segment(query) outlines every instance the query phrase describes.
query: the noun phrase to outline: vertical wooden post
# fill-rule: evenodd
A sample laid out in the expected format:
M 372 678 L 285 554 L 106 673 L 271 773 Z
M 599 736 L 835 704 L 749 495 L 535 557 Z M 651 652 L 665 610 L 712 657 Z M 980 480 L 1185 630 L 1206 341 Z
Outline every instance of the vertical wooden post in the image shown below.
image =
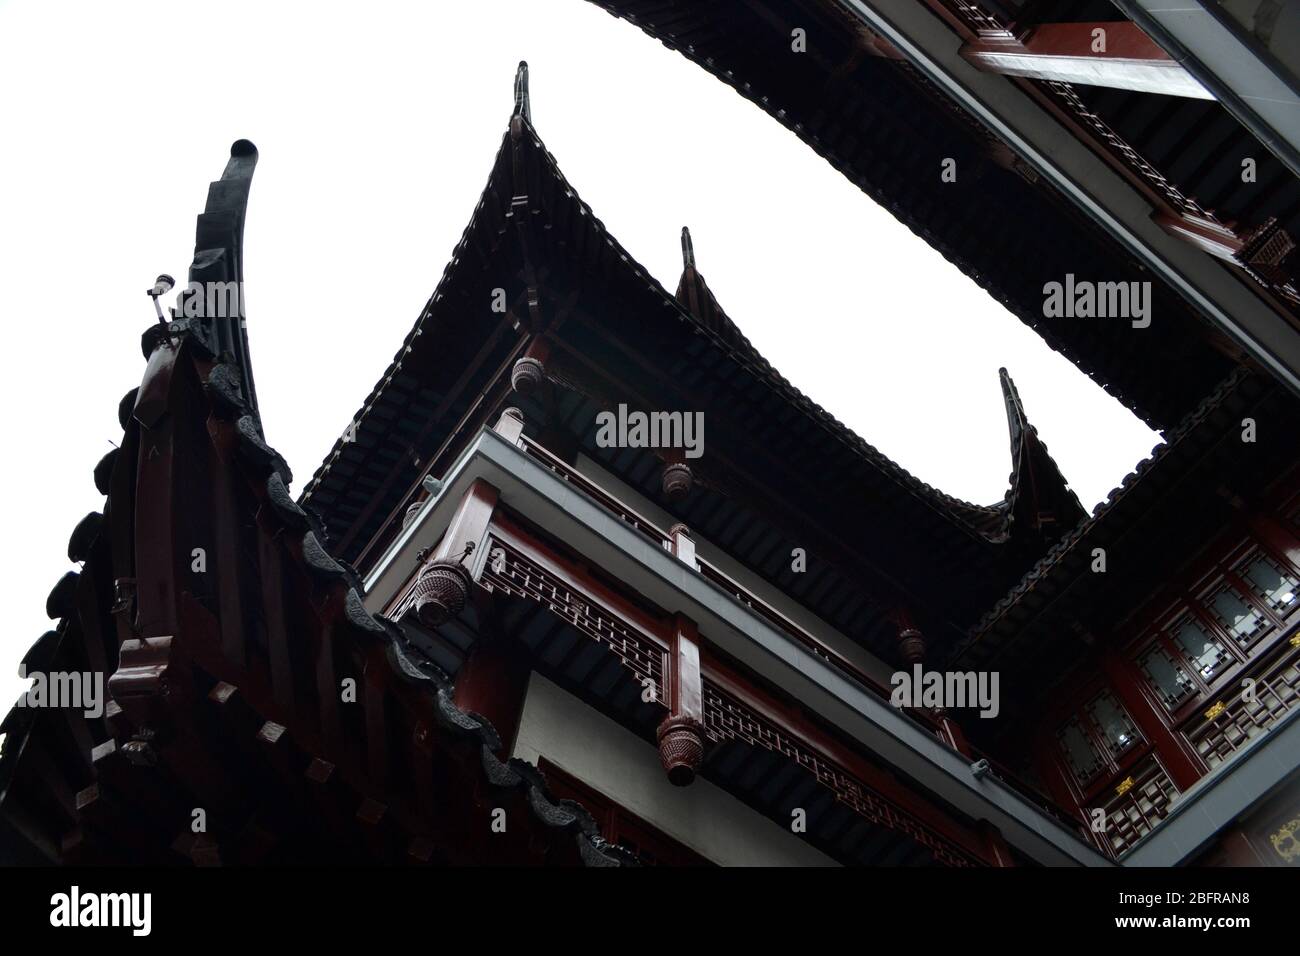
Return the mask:
M 455 677 L 453 698 L 458 707 L 485 717 L 497 731 L 502 743 L 501 756 L 506 757 L 512 753 L 522 714 L 531 668 L 523 648 L 499 633 L 484 632 Z
M 508 442 L 517 445 L 521 445 L 521 437 L 523 432 L 524 422 L 523 414 L 518 408 L 510 407 L 503 411 L 494 427 L 495 431 Z
M 481 478 L 474 481 L 462 499 L 433 557 L 433 561 L 450 561 L 463 552 L 467 544 L 473 544 L 471 551 L 481 545 L 485 536 L 499 497 L 499 490 Z
M 702 761 L 704 747 L 703 698 L 697 628 L 694 621 L 679 613 L 675 616 L 672 639 L 668 657 L 667 692 L 669 715 L 659 726 L 657 733 L 661 761 L 671 783 L 678 786 L 688 785 L 693 781 Z
M 673 714 L 688 717 L 703 723 L 703 705 L 702 682 L 698 641 L 698 632 L 695 622 L 679 613 L 675 617 L 675 622 L 672 655 L 672 671 L 670 705 Z
M 995 867 L 1013 867 L 1017 865 L 1004 838 L 996 826 L 985 820 L 979 820 L 979 828 L 987 849 L 986 859 Z
M 669 532 L 671 543 L 671 548 L 673 555 L 693 569 L 698 570 L 695 545 L 686 525 L 679 523 L 673 526 Z

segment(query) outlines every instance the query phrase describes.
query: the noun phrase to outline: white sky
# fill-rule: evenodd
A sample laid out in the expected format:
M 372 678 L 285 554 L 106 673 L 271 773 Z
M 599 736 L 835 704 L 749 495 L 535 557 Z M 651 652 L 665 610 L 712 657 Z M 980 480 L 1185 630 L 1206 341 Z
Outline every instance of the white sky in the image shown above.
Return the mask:
M 1011 464 L 996 369 L 1010 369 L 1032 420 L 1086 506 L 1096 504 L 1159 441 L 1157 436 L 765 113 L 685 58 L 583 0 L 490 0 L 399 3 L 0 1 L 0 303 L 6 322 L 7 369 L 0 381 L 7 421 L 0 484 L 7 519 L 2 566 L 7 613 L 0 639 L 0 711 L 22 690 L 14 673 L 21 654 L 47 628 L 44 598 L 68 565 L 66 540 L 81 515 L 104 504 L 91 479 L 94 464 L 121 436 L 116 403 L 144 372 L 138 336 L 154 318 L 145 291 L 160 271 L 184 280 L 193 249 L 195 219 L 236 138 L 252 139 L 261 155 L 251 194 L 245 245 L 249 333 L 266 435 L 295 468 L 297 494 L 386 367 L 434 286 L 477 201 L 511 111 L 515 64 L 530 61 L 533 122 L 574 186 L 626 248 L 671 291 L 680 273 L 679 227 L 691 226 L 699 266 L 720 301 L 760 351 L 798 387 L 915 475 L 949 493 L 985 504 L 1002 498 Z

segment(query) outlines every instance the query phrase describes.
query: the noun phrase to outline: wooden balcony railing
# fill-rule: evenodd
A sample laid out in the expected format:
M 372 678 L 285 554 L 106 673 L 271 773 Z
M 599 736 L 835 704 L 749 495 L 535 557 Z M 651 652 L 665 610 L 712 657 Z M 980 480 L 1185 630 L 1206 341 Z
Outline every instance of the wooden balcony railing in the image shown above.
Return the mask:
M 781 631 L 864 689 L 886 702 L 890 700 L 892 690 L 709 561 L 695 556 L 694 563 L 700 574 L 733 599 Z M 660 547 L 675 554 L 675 541 L 671 534 L 553 454 L 517 427 L 509 427 L 501 433 L 563 481 L 579 490 Z M 976 747 L 966 744 L 958 751 L 973 762 L 987 761 L 989 772 L 1026 800 L 1087 841 L 1079 822 L 1061 809 L 1036 787 L 1022 780 L 1012 771 Z M 931 713 L 914 708 L 907 708 L 900 711 L 938 738 L 952 746 L 939 721 Z
M 890 691 L 878 681 L 710 562 L 696 556 L 695 564 L 702 577 L 712 582 L 731 597 L 798 642 L 811 652 L 869 689 L 878 696 L 888 699 Z M 631 508 L 591 480 L 557 458 L 531 438 L 521 435 L 518 441 L 521 447 L 564 481 L 582 490 L 596 501 L 670 553 L 675 549 L 673 536 Z
M 1292 711 L 1300 707 L 1300 629 L 1287 640 L 1282 642 L 1252 669 L 1250 675 L 1238 683 L 1238 690 L 1217 701 L 1195 717 L 1183 728 L 1186 735 L 1211 772 L 1234 757 L 1249 741 L 1266 732 Z
M 1113 857 L 1118 857 L 1159 824 L 1167 814 L 1180 794 L 1154 752 L 1138 762 L 1117 786 L 1101 806 L 1106 821 L 1105 836 L 1107 847 Z

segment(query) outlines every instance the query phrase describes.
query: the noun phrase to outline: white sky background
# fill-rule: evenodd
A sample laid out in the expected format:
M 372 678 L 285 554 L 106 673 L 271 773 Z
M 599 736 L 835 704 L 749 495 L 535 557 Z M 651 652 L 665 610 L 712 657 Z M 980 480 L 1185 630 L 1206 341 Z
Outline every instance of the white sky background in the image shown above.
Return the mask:
M 45 629 L 44 598 L 68 565 L 66 539 L 81 516 L 104 505 L 92 481 L 92 467 L 121 437 L 116 403 L 144 372 L 138 337 L 154 316 L 145 292 L 160 271 L 185 279 L 208 183 L 220 175 L 234 139 L 249 138 L 259 147 L 245 239 L 248 328 L 266 438 L 291 462 L 299 492 L 386 367 L 434 287 L 479 197 L 510 114 L 515 63 L 530 62 L 533 123 L 572 184 L 624 246 L 672 292 L 680 272 L 679 227 L 691 226 L 699 266 L 719 300 L 760 351 L 799 388 L 912 473 L 951 494 L 985 504 L 1003 497 L 1011 464 L 997 368 L 1009 367 L 1035 426 L 1087 507 L 1099 502 L 1159 438 L 773 119 L 697 66 L 584 0 L 476 0 L 472 3 L 104 2 L 0 0 L 0 304 L 6 323 L 3 456 L 5 629 L 0 634 L 0 712 L 20 693 L 17 660 Z

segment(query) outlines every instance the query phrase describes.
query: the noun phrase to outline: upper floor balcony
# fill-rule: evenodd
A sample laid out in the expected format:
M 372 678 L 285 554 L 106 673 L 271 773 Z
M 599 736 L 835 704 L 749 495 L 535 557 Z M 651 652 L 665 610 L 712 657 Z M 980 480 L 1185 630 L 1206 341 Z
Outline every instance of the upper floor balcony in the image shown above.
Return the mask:
M 709 745 L 739 740 L 803 767 L 834 799 L 875 824 L 889 821 L 930 841 L 936 856 L 988 863 L 992 839 L 1009 861 L 1095 865 L 1105 863 L 1078 826 L 1045 796 L 967 742 L 951 717 L 891 706 L 889 687 L 840 634 L 817 634 L 723 566 L 725 555 L 702 556 L 708 545 L 682 526 L 663 527 L 523 433 L 523 421 L 507 411 L 493 429 L 483 429 L 446 470 L 437 491 L 414 509 L 405 528 L 367 575 L 368 607 L 396 615 L 406 610 L 421 568 L 440 555 L 462 559 L 478 590 L 530 599 L 616 655 L 624 670 L 663 689 L 671 707 L 682 682 L 678 669 L 685 620 L 699 661 L 694 678 L 700 717 Z M 477 610 L 468 610 L 469 623 L 451 622 L 443 651 L 451 671 L 473 644 Z M 492 489 L 486 516 L 468 532 L 465 503 L 475 485 Z

